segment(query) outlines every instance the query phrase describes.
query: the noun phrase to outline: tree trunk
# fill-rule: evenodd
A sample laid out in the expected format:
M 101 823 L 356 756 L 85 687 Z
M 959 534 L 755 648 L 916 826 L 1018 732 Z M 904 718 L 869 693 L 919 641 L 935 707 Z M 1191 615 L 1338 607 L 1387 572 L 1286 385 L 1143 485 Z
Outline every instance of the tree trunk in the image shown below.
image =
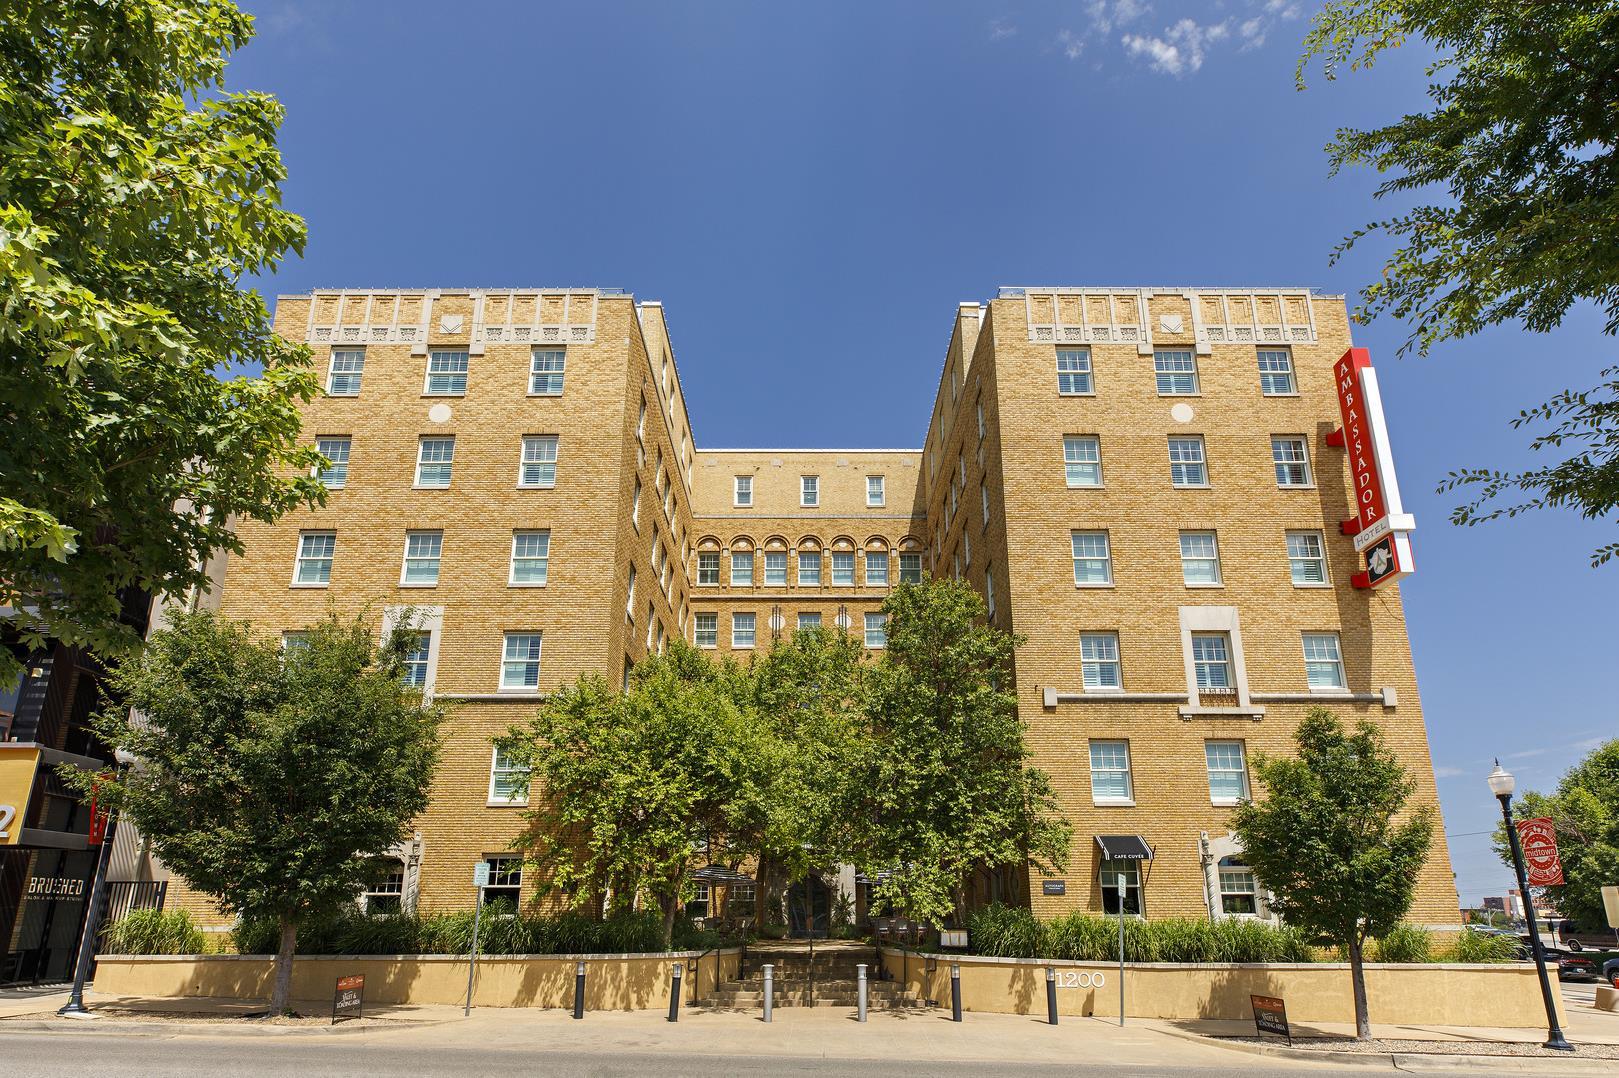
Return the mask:
M 280 923 L 280 944 L 275 960 L 272 994 L 270 1004 L 270 1015 L 275 1018 L 287 1013 L 291 987 L 293 967 L 293 958 L 296 948 L 297 924 L 290 915 L 283 914 Z
M 672 945 L 672 933 L 680 903 L 678 890 L 665 899 L 664 917 L 662 942 L 665 951 L 670 950 Z
M 1371 1036 L 1363 966 L 1363 941 L 1359 933 L 1355 932 L 1351 936 L 1347 948 L 1351 970 L 1357 1039 L 1368 1040 Z

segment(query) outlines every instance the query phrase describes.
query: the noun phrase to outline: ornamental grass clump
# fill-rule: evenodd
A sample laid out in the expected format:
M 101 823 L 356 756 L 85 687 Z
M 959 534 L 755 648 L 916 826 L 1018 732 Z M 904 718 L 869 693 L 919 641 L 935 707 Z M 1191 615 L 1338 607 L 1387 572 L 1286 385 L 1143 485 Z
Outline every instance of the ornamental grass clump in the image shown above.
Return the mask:
M 662 951 L 662 918 L 654 911 L 629 912 L 599 922 L 577 911 L 545 916 L 514 913 L 509 905 L 491 904 L 476 918 L 480 953 L 490 955 L 652 953 Z M 302 953 L 356 955 L 385 954 L 465 954 L 470 951 L 475 918 L 473 911 L 372 914 L 350 907 L 307 921 L 299 948 Z M 239 954 L 260 954 L 274 951 L 278 930 L 274 922 L 264 918 L 243 919 L 232 934 Z M 677 949 L 706 949 L 726 942 L 718 933 L 698 931 L 684 918 L 676 924 Z
M 1479 932 L 1467 927 L 1459 934 L 1446 955 L 1444 960 L 1459 963 L 1496 963 L 1514 961 L 1520 958 L 1520 944 L 1515 936 Z
M 1312 962 L 1316 958 L 1310 943 L 1296 930 L 1250 919 L 1226 918 L 1215 921 L 1173 918 L 1150 921 L 1128 916 L 1124 923 L 1126 961 L 1139 962 L 1208 963 Z M 983 955 L 1073 961 L 1118 961 L 1118 918 L 1079 912 L 1049 921 L 1040 921 L 1028 910 L 996 904 L 978 910 L 968 918 L 969 941 L 974 953 Z
M 1426 930 L 1406 922 L 1401 922 L 1376 941 L 1374 960 L 1381 963 L 1426 963 L 1434 960 L 1431 936 Z
M 184 910 L 166 912 L 155 909 L 144 909 L 130 912 L 105 928 L 100 950 L 104 954 L 149 955 L 200 954 L 206 949 L 205 937 Z

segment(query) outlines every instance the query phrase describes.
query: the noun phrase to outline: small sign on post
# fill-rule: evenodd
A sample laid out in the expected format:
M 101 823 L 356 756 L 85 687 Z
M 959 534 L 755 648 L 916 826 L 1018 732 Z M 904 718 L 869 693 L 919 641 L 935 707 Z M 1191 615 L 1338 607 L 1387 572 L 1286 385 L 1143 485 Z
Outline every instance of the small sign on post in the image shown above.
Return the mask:
M 1619 886 L 1602 886 L 1601 893 L 1608 927 L 1619 929 Z
M 1269 1033 L 1285 1037 L 1291 1048 L 1292 1042 L 1283 999 L 1260 995 L 1251 995 L 1250 1000 L 1257 1032 L 1261 1035 Z
M 336 1024 L 340 1017 L 363 1018 L 363 1001 L 364 975 L 352 975 L 338 978 L 335 987 L 332 1017 L 332 1024 Z
M 1561 885 L 1565 882 L 1556 840 L 1554 821 L 1550 818 L 1539 817 L 1520 820 L 1516 822 L 1530 886 L 1540 887 Z

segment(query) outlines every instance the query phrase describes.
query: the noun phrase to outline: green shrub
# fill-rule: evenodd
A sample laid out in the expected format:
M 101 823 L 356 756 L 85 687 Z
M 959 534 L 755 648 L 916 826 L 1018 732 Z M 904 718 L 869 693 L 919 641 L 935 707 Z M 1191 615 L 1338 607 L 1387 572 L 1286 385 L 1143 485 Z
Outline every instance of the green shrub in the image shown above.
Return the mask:
M 131 911 L 108 926 L 104 931 L 100 950 L 105 954 L 144 955 L 198 954 L 205 950 L 205 937 L 185 910 L 165 911 L 153 909 Z
M 1125 918 L 1125 953 L 1127 961 L 1190 963 L 1223 962 L 1311 962 L 1315 956 L 1307 940 L 1295 930 L 1248 919 L 1227 918 L 1216 921 L 1181 919 L 1145 920 Z M 1118 918 L 1078 912 L 1042 923 L 1029 910 L 996 903 L 980 909 L 968 917 L 969 942 L 974 953 L 1002 957 L 1042 958 L 1071 961 L 1118 961 Z
M 1459 963 L 1494 963 L 1514 961 L 1519 957 L 1519 942 L 1512 936 L 1481 933 L 1468 928 L 1460 933 L 1446 954 L 1446 960 Z
M 1028 909 L 993 903 L 970 914 L 967 920 L 968 939 L 975 953 L 988 956 L 1026 958 L 1040 956 L 1043 949 L 1043 927 Z
M 1383 963 L 1425 963 L 1433 961 L 1431 937 L 1427 931 L 1417 926 L 1402 921 L 1377 941 L 1374 950 L 1374 960 Z

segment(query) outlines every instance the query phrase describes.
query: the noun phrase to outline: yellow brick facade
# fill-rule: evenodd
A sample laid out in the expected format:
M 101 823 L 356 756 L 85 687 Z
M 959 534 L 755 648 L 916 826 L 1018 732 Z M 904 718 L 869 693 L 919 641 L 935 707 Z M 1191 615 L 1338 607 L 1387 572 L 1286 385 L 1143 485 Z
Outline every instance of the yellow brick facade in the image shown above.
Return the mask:
M 729 655 L 763 649 L 808 613 L 858 634 L 905 568 L 962 576 L 995 598 L 994 623 L 1027 637 L 1017 659 L 1017 691 L 1037 763 L 1051 773 L 1077 841 L 1060 897 L 1016 873 L 981 882 L 981 894 L 1028 899 L 1041 915 L 1101 906 L 1095 834 L 1141 834 L 1155 849 L 1143 891 L 1148 916 L 1199 915 L 1220 907 L 1210 859 L 1226 854 L 1227 809 L 1212 805 L 1203 746 L 1208 739 L 1242 741 L 1248 753 L 1284 751 L 1309 700 L 1300 633 L 1339 632 L 1348 691 L 1329 701 L 1343 714 L 1379 721 L 1417 778 L 1421 802 L 1438 807 L 1398 591 L 1350 588 L 1357 557 L 1336 523 L 1349 513 L 1344 456 L 1323 443 L 1337 418 L 1330 366 L 1350 343 L 1343 300 L 1294 292 L 1011 290 L 987 304 L 959 307 L 923 449 L 697 450 L 661 305 L 602 290 L 316 292 L 279 299 L 275 329 L 330 363 L 333 352 L 365 352 L 358 394 L 321 396 L 305 408 L 306 436 L 351 438 L 347 478 L 323 508 L 239 527 L 246 553 L 228 560 L 219 608 L 272 634 L 294 630 L 325 613 L 416 609 L 433 635 L 428 665 L 433 695 L 453 705 L 442 768 L 408 859 L 408 889 L 424 909 L 470 905 L 474 863 L 509 849 L 523 808 L 491 801 L 491 739 L 528 713 L 544 693 L 587 673 L 620 680 L 627 665 L 676 635 Z M 1229 607 L 1239 624 L 1246 713 L 1188 692 L 1182 608 Z M 1092 738 L 1129 742 L 1135 805 L 1093 806 L 1088 745 Z M 1124 695 L 1081 693 L 1080 632 L 1117 633 Z M 1106 531 L 1112 544 L 1112 587 L 1076 588 L 1069 539 L 1074 529 Z M 1182 582 L 1177 531 L 1216 531 L 1223 587 L 1190 588 Z M 1422 880 L 1414 920 L 1450 924 L 1457 919 L 1447 853 L 1440 837 Z M 1288 575 L 1287 530 L 1324 533 L 1330 586 L 1295 588 Z M 1162 397 L 1155 388 L 1152 346 L 1195 349 L 1199 395 Z M 1255 343 L 1279 331 L 1293 358 L 1297 395 L 1261 395 Z M 502 689 L 503 633 L 542 634 L 538 685 Z M 543 587 L 510 584 L 514 531 L 549 531 L 548 573 Z M 1272 433 L 1307 438 L 1313 484 L 1279 490 L 1269 454 Z M 1186 433 L 1206 440 L 1207 488 L 1172 487 L 1166 439 Z M 1104 485 L 1071 490 L 1065 482 L 1063 435 L 1097 437 Z M 437 585 L 402 585 L 407 530 L 441 533 Z M 301 532 L 335 533 L 329 584 L 294 586 Z M 420 438 L 455 437 L 450 486 L 424 490 L 414 482 Z M 520 484 L 524 435 L 556 437 L 555 486 Z M 433 351 L 467 352 L 465 394 L 427 394 L 428 358 Z M 1086 349 L 1094 393 L 1075 397 L 1058 393 L 1056 348 Z M 531 393 L 535 352 L 565 354 L 560 395 Z M 754 615 L 753 648 L 736 631 L 735 614 Z M 732 582 L 735 554 L 752 554 L 751 573 Z M 852 576 L 835 575 L 834 556 L 852 555 Z M 750 480 L 750 504 L 738 504 L 736 477 Z M 819 554 L 819 582 L 802 574 Z

